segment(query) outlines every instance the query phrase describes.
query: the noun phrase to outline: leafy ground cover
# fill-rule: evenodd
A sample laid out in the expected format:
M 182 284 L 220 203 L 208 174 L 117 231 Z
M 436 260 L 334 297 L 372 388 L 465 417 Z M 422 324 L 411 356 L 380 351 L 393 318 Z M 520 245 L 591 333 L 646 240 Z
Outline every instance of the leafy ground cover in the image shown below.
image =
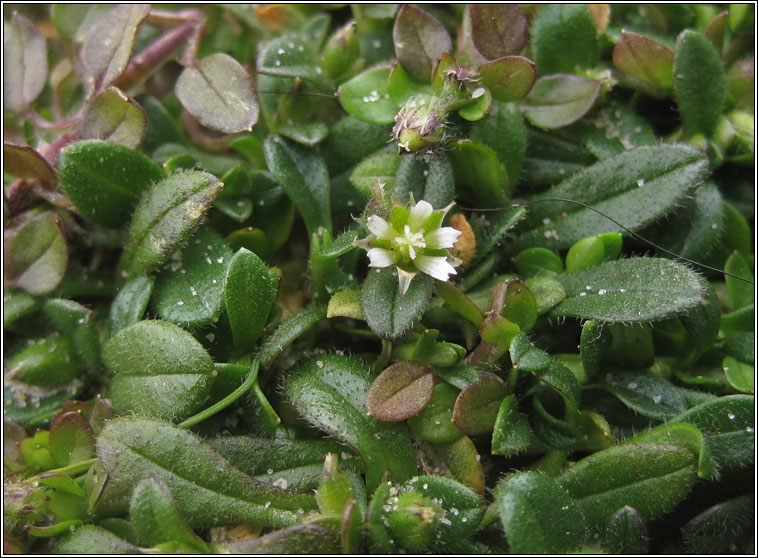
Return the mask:
M 6 553 L 544 553 L 754 553 L 754 5 L 484 5 L 207 5 L 186 10 L 177 5 L 4 5 L 4 548 Z

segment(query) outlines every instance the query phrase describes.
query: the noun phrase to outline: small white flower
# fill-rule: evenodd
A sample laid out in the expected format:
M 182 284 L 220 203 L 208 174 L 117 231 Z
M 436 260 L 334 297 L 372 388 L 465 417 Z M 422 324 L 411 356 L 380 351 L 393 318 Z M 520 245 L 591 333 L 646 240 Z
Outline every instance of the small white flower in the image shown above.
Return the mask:
M 425 273 L 440 281 L 447 281 L 450 275 L 456 274 L 455 266 L 461 262 L 450 255 L 447 250 L 453 247 L 461 232 L 454 228 L 441 226 L 444 216 L 452 207 L 453 203 L 436 212 L 428 202 L 421 200 L 409 209 L 399 206 L 394 209 L 388 221 L 377 215 L 370 216 L 366 223 L 370 235 L 357 244 L 366 250 L 370 261 L 369 268 L 383 268 L 396 265 L 401 295 L 406 293 L 413 278 L 419 272 Z

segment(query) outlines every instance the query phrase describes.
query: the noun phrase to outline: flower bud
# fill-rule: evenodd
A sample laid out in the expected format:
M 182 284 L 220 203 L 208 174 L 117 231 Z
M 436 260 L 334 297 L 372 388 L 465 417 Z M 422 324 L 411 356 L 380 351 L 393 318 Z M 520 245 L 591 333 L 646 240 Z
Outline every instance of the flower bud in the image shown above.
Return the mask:
M 321 66 L 331 78 L 338 79 L 352 69 L 360 53 L 360 45 L 355 31 L 356 27 L 355 21 L 351 21 L 332 35 L 326 44 L 322 53 Z
M 397 142 L 399 150 L 404 150 L 408 152 L 414 152 L 432 148 L 441 142 L 444 136 L 444 130 L 446 115 L 446 111 L 439 107 L 433 100 L 428 102 L 424 99 L 411 98 L 408 102 L 397 114 L 395 118 L 396 123 L 393 129 L 393 139 Z
M 434 534 L 438 526 L 441 509 L 429 499 L 415 492 L 407 492 L 398 495 L 390 511 L 386 515 L 388 528 L 393 538 L 403 547 L 410 550 L 420 549 L 426 546 Z
M 442 75 L 443 81 L 441 96 L 444 100 L 445 107 L 449 110 L 457 110 L 471 104 L 484 93 L 484 86 L 479 77 L 479 73 L 476 68 L 467 66 L 454 66 L 445 71 Z
M 11 482 L 4 483 L 3 506 L 3 515 L 4 522 L 8 525 L 20 525 L 31 524 L 44 516 L 47 510 L 46 499 L 44 492 L 44 488 L 36 485 L 36 483 L 24 482 L 15 483 Z

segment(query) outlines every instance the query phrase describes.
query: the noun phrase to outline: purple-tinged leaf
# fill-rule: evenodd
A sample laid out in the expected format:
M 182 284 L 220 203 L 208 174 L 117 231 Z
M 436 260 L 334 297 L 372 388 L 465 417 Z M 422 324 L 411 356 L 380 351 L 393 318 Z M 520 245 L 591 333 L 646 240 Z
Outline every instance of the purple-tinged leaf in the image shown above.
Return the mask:
M 673 71 L 674 53 L 666 47 L 642 35 L 627 31 L 623 31 L 614 49 L 613 56 L 614 65 L 619 69 L 641 80 L 647 84 L 665 91 L 670 90 L 673 86 Z
M 147 130 L 148 123 L 146 113 L 138 103 L 115 87 L 109 87 L 90 100 L 87 104 L 80 123 L 80 133 L 82 139 L 99 139 L 114 142 L 135 149 L 141 144 Z
M 47 80 L 47 52 L 45 40 L 35 24 L 15 12 L 10 22 L 4 24 L 3 57 L 3 101 L 4 109 L 15 112 L 21 112 L 40 94 Z
M 397 16 L 393 29 L 393 39 L 396 56 L 403 66 L 414 79 L 426 83 L 430 80 L 433 67 L 439 56 L 446 52 L 452 52 L 452 41 L 444 27 L 434 16 L 419 8 L 406 4 L 401 9 Z
M 83 413 L 78 411 L 72 411 L 54 416 L 51 422 L 48 448 L 57 465 L 63 467 L 90 459 L 94 454 L 94 433 Z
M 20 178 L 37 178 L 45 182 L 50 183 L 56 180 L 55 172 L 51 166 L 43 156 L 33 148 L 28 146 L 16 145 L 8 143 L 4 143 L 3 149 L 4 163 L 4 172 Z
M 480 53 L 490 60 L 518 53 L 524 48 L 528 39 L 528 21 L 520 7 L 516 4 L 470 4 L 468 8 L 471 20 L 471 31 L 472 41 Z
M 516 101 L 526 96 L 531 90 L 537 78 L 537 74 L 534 63 L 527 58 L 520 56 L 507 56 L 485 63 L 479 67 L 481 78 L 489 88 L 494 98 L 503 102 Z
M 577 121 L 591 109 L 600 91 L 601 85 L 599 81 L 566 74 L 555 74 L 538 79 L 523 106 L 526 117 L 533 125 L 546 129 L 551 129 L 563 127 Z
M 729 11 L 724 11 L 715 16 L 707 25 L 704 31 L 705 36 L 713 45 L 719 54 L 721 54 L 723 47 L 725 34 L 728 26 Z
M 415 361 L 406 360 L 395 363 L 384 370 L 373 382 L 367 396 L 367 407 L 369 415 L 379 420 L 391 422 L 403 420 L 415 415 L 425 407 L 432 397 L 434 381 L 434 376 L 431 368 Z
M 68 261 L 68 245 L 60 217 L 51 210 L 38 215 L 24 224 L 12 234 L 11 240 L 6 239 L 5 277 L 12 286 L 20 287 L 32 294 L 44 294 L 53 290 L 64 276 Z
M 251 130 L 258 120 L 259 108 L 252 80 L 242 65 L 229 55 L 222 53 L 216 53 L 203 58 L 193 67 L 186 68 L 179 77 L 176 84 L 176 94 L 183 106 L 205 126 L 228 134 Z
M 489 373 L 481 373 L 483 379 L 466 387 L 457 397 L 453 412 L 453 421 L 459 430 L 471 436 L 487 433 L 493 429 L 498 411 L 501 403 L 508 393 L 505 383 L 497 376 Z
M 82 59 L 85 67 L 90 75 L 94 80 L 98 89 L 111 83 L 123 73 L 130 59 L 139 26 L 147 16 L 150 10 L 150 4 L 121 4 L 116 6 L 103 16 L 88 32 L 82 50 Z

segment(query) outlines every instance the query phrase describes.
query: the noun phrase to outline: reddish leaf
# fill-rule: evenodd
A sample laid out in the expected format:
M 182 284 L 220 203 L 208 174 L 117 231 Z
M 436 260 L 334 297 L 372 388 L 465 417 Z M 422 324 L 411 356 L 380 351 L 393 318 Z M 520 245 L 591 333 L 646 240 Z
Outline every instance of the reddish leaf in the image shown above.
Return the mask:
M 400 361 L 385 369 L 373 382 L 367 396 L 367 404 L 368 414 L 376 419 L 391 422 L 403 420 L 415 415 L 423 409 L 429 402 L 432 396 L 434 384 L 434 376 L 431 368 L 415 361 Z
M 56 178 L 55 172 L 48 162 L 41 154 L 31 147 L 4 143 L 4 171 L 14 176 L 22 178 L 37 178 L 45 182 L 54 182 Z
M 396 56 L 403 66 L 414 79 L 423 82 L 429 82 L 434 64 L 441 54 L 452 51 L 452 41 L 444 27 L 434 16 L 423 10 L 407 4 L 401 8 L 395 21 L 393 32 L 393 39 Z
M 57 465 L 61 467 L 80 462 L 88 459 L 94 456 L 94 434 L 84 415 L 79 410 L 56 415 L 51 422 L 48 448 Z
M 472 4 L 468 6 L 470 12 L 472 41 L 480 53 L 489 59 L 493 59 L 521 52 L 528 39 L 528 22 L 521 8 L 516 4 Z
M 665 90 L 673 88 L 673 67 L 674 53 L 664 46 L 648 38 L 638 34 L 622 30 L 621 36 L 614 49 L 613 60 L 615 66 L 648 84 Z
M 470 436 L 480 435 L 492 431 L 500 404 L 507 394 L 506 384 L 496 375 L 480 371 L 483 379 L 468 386 L 459 394 L 456 400 L 453 412 L 453 421 L 459 430 Z

